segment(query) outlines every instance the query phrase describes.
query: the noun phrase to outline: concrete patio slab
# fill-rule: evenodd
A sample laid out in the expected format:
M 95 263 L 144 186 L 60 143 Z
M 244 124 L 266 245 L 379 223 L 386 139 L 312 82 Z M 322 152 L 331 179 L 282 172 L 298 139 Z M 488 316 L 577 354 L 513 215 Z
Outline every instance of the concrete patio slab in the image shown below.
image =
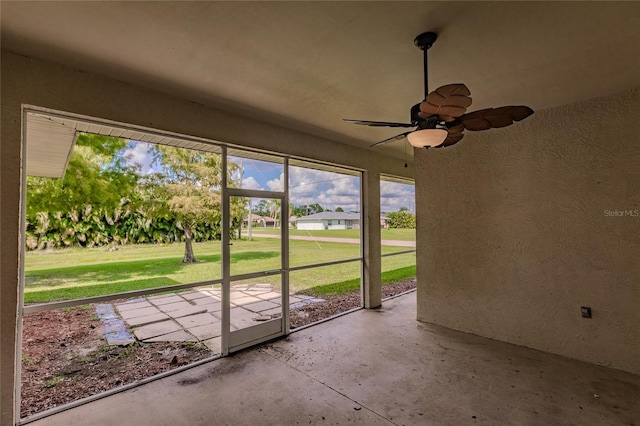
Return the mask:
M 201 341 L 219 337 L 221 333 L 220 326 L 222 313 L 221 290 L 220 286 L 214 286 L 156 296 L 135 299 L 115 305 L 119 313 L 119 317 L 114 311 L 112 315 L 123 320 L 129 328 L 135 328 L 134 334 L 139 340 L 156 342 L 163 341 L 179 341 L 182 335 L 187 342 L 194 338 Z M 273 289 L 272 285 L 265 283 L 232 285 L 231 298 L 231 331 L 252 326 L 281 314 L 280 300 L 282 295 Z M 322 300 L 304 296 L 291 295 L 292 305 Z
M 220 336 L 221 334 L 221 324 L 219 321 L 214 323 L 192 327 L 187 329 L 188 332 L 196 337 L 201 341 L 203 341 Z
M 214 354 L 217 353 L 221 353 L 221 337 L 213 337 L 215 338 L 208 339 L 203 341 L 202 343 L 204 343 Z
M 169 303 L 179 302 L 185 300 L 178 296 L 174 294 L 170 295 L 166 295 L 152 296 L 147 299 L 152 303 L 157 306 L 160 305 L 171 304 Z
M 174 318 L 178 318 L 207 312 L 207 309 L 203 306 L 189 306 L 184 308 L 169 312 L 170 316 Z
M 192 300 L 204 297 L 209 297 L 210 295 L 202 291 L 194 291 L 190 292 L 185 292 L 180 294 L 180 296 L 187 300 Z
M 181 298 L 177 296 L 176 296 L 180 300 L 169 303 L 161 305 L 158 306 L 159 309 L 166 313 L 192 307 L 193 305 Z
M 143 340 L 146 342 L 196 342 L 199 340 L 195 336 L 183 330 L 177 330 L 179 331 L 172 332 L 167 334 L 154 337 Z
M 278 314 L 282 312 L 282 308 L 279 306 L 266 310 L 260 312 L 261 315 L 274 315 Z
M 195 299 L 191 301 L 193 303 L 197 305 L 207 305 L 213 303 L 220 303 L 220 299 L 217 298 L 212 296 L 206 296 L 206 297 Z
M 154 337 L 168 334 L 175 331 L 182 330 L 183 327 L 172 320 L 166 320 L 161 322 L 160 322 L 142 326 L 134 330 L 134 335 L 140 340 L 145 340 Z
M 117 308 L 119 312 L 121 312 L 134 309 L 140 309 L 154 306 L 152 304 L 145 300 L 138 300 L 136 301 L 129 301 L 121 303 L 119 303 L 115 305 Z
M 265 300 L 278 299 L 282 298 L 281 297 L 281 293 L 272 291 L 267 291 L 269 292 L 260 293 L 255 295 L 255 297 Z
M 192 315 L 175 319 L 175 321 L 184 327 L 187 328 L 209 324 L 213 323 L 218 321 L 214 316 L 208 313 L 199 313 L 201 314 Z
M 123 319 L 127 320 L 133 318 L 146 316 L 161 313 L 156 307 L 152 306 L 151 307 L 147 307 L 140 309 L 135 309 L 120 311 L 119 312 Z
M 204 305 L 199 305 L 203 308 L 207 310 L 207 312 L 213 313 L 214 312 L 220 312 L 222 308 L 222 304 L 219 302 L 215 302 L 217 303 L 213 303 Z
M 231 291 L 230 295 L 230 299 L 232 300 L 240 298 L 247 297 L 247 295 L 244 291 L 240 291 L 236 290 L 237 291 Z
M 129 326 L 134 327 L 146 324 L 149 324 L 165 320 L 171 318 L 167 314 L 161 312 L 153 314 L 139 317 L 135 317 L 127 319 L 126 321 Z
M 253 303 L 261 301 L 262 300 L 252 296 L 246 296 L 246 295 L 243 297 L 231 298 L 231 304 L 238 306 L 244 305 L 246 304 Z
M 271 302 L 267 301 L 259 301 L 257 302 L 251 303 L 243 305 L 243 308 L 249 310 L 253 312 L 260 312 L 268 310 L 275 308 L 277 308 L 281 305 Z

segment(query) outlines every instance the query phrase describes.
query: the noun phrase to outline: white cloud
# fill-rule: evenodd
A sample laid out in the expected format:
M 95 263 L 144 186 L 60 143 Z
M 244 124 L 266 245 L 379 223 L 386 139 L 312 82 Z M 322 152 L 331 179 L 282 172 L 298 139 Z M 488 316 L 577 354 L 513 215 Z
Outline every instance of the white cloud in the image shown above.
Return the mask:
M 302 205 L 318 203 L 326 209 L 334 210 L 339 207 L 343 208 L 346 211 L 360 211 L 360 189 L 359 178 L 354 176 L 331 172 L 299 167 L 291 167 L 289 176 L 290 182 L 290 200 L 295 205 Z
M 242 180 L 242 188 L 245 189 L 259 190 L 263 189 L 261 186 L 254 177 L 248 177 Z
M 131 147 L 125 150 L 123 155 L 127 164 L 128 165 L 137 167 L 141 175 L 145 175 L 152 172 L 152 163 L 153 159 L 151 153 L 151 148 L 149 144 L 142 142 L 131 141 Z
M 279 178 L 270 180 L 267 183 L 267 185 L 271 191 L 277 191 L 279 192 L 284 190 L 283 182 L 284 178 L 284 174 L 282 173 L 281 173 Z
M 415 209 L 415 189 L 414 185 L 397 183 L 395 182 L 381 181 L 381 186 L 380 190 L 381 194 L 381 211 L 387 213 L 397 211 L 403 207 L 407 208 L 413 213 Z

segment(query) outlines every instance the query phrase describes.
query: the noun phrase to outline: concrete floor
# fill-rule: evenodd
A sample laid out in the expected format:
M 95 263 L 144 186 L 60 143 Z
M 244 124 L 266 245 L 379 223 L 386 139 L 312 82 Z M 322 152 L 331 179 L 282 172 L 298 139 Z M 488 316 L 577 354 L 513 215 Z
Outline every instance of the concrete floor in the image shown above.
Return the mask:
M 116 395 L 42 419 L 32 425 L 304 425 L 310 424 L 333 425 L 351 424 L 374 425 L 449 425 L 472 424 L 497 425 L 640 425 L 640 376 L 630 374 L 446 329 L 415 321 L 415 292 L 386 302 L 381 310 L 359 311 L 293 334 L 288 338 L 218 360 Z

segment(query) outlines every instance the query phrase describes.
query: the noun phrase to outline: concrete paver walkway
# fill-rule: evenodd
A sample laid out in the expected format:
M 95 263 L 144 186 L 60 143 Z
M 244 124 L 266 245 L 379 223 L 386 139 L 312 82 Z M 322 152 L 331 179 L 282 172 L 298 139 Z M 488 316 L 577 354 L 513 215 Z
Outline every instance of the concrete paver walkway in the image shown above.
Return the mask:
M 221 286 L 210 286 L 187 291 L 135 299 L 115 304 L 115 308 L 125 324 L 137 339 L 144 342 L 201 342 L 214 352 L 220 352 L 221 343 L 222 299 Z M 247 284 L 232 285 L 230 296 L 230 319 L 232 331 L 251 326 L 263 321 L 281 316 L 281 293 L 273 290 L 270 284 Z M 289 299 L 291 309 L 318 302 L 323 300 L 304 295 L 291 295 Z

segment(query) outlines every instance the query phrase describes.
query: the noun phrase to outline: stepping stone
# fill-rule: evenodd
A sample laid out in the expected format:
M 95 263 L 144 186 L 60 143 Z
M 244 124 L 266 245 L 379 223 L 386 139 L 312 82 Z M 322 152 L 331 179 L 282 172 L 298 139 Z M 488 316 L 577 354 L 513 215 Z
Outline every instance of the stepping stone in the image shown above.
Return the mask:
M 173 332 L 144 340 L 144 342 L 198 342 L 197 338 L 187 332 L 183 330 Z
M 125 325 L 115 312 L 113 306 L 110 304 L 100 304 L 96 306 L 96 314 L 102 321 L 105 333 L 105 337 L 109 345 L 126 345 L 135 342 L 135 338 L 127 329 Z
M 136 317 L 126 320 L 127 324 L 132 327 L 148 324 L 165 320 L 171 318 L 167 314 L 160 312 L 157 313 L 140 317 Z
M 171 320 L 167 320 L 155 323 L 142 326 L 134 330 L 134 334 L 139 340 L 143 340 L 177 331 L 183 329 L 180 325 L 175 322 Z
M 115 312 L 113 306 L 110 304 L 99 304 L 97 305 L 96 306 L 96 314 L 98 318 L 104 321 L 113 319 L 117 319 L 119 318 Z
M 103 322 L 103 326 L 105 333 L 105 334 L 114 333 L 127 330 L 126 329 L 126 327 L 122 320 L 118 319 L 111 319 Z
M 105 333 L 105 337 L 109 345 L 116 346 L 125 346 L 135 342 L 135 338 L 126 330 L 117 332 Z

